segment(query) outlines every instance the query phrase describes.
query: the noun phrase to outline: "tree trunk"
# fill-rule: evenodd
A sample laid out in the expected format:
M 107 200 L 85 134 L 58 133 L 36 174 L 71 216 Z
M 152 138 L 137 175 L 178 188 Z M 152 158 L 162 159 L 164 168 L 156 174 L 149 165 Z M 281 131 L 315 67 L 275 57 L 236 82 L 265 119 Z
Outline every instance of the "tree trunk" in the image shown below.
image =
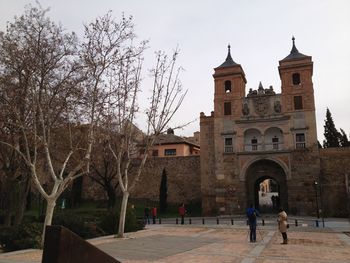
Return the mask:
M 116 201 L 116 195 L 115 191 L 112 187 L 108 187 L 107 191 L 108 201 L 108 209 L 113 209 L 115 205 Z
M 47 201 L 47 205 L 45 218 L 43 231 L 41 244 L 43 248 L 45 237 L 45 230 L 47 225 L 51 225 L 53 216 L 54 209 L 56 205 L 56 199 L 48 199 Z
M 123 192 L 123 197 L 121 207 L 119 222 L 118 234 L 117 237 L 120 238 L 124 237 L 125 222 L 127 206 L 129 194 L 128 190 Z
M 12 218 L 12 213 L 10 211 L 6 210 L 4 210 L 5 214 L 4 212 L 4 226 L 11 226 L 12 224 L 11 220 Z

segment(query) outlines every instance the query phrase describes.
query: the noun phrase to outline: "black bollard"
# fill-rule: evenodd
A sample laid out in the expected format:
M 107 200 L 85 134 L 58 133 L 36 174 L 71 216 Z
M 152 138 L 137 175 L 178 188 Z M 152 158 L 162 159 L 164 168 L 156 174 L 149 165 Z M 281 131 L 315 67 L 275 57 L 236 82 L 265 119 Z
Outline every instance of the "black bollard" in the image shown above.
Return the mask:
M 205 219 L 203 217 L 202 219 L 202 223 L 204 226 L 205 222 Z
M 159 224 L 161 224 L 161 218 L 159 218 Z
M 234 225 L 234 221 L 235 220 L 231 219 L 231 225 Z
M 217 218 L 217 224 L 219 224 L 219 218 Z
M 316 223 L 316 227 L 319 227 L 319 221 L 317 220 L 314 222 Z
M 189 218 L 189 224 L 193 223 L 192 222 L 191 218 Z
M 296 228 L 298 225 L 298 221 L 299 220 L 295 219 L 295 224 Z
M 265 222 L 263 218 L 262 221 L 262 225 L 265 226 Z
M 176 218 L 176 224 L 178 224 L 178 218 Z

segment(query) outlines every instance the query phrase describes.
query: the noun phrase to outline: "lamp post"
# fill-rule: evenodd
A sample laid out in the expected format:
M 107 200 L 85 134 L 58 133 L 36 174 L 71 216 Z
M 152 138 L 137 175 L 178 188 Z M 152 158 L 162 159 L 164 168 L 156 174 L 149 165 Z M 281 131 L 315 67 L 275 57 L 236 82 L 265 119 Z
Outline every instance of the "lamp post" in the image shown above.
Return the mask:
M 319 218 L 319 213 L 318 198 L 318 182 L 316 181 L 314 181 L 315 191 L 316 202 L 317 216 L 318 220 L 320 217 Z

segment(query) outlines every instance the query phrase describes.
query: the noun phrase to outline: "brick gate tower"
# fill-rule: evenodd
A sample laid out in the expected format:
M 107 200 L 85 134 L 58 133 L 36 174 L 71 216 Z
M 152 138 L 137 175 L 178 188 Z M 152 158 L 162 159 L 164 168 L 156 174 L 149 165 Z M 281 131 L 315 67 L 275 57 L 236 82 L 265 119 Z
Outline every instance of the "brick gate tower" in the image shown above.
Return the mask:
M 216 214 L 228 214 L 241 213 L 251 203 L 261 207 L 260 189 L 265 182 L 271 182 L 278 197 L 279 204 L 297 214 L 309 214 L 314 212 L 317 205 L 314 200 L 315 184 L 318 180 L 320 169 L 320 163 L 316 129 L 314 93 L 312 80 L 313 64 L 311 56 L 304 55 L 297 50 L 294 37 L 290 54 L 279 62 L 278 68 L 281 81 L 281 94 L 276 94 L 272 86 L 265 89 L 260 81 L 257 90 L 250 89 L 246 95 L 246 77 L 242 66 L 232 59 L 230 45 L 225 62 L 214 69 L 214 110 L 209 117 L 200 113 L 201 177 L 201 188 L 203 213 L 207 215 Z

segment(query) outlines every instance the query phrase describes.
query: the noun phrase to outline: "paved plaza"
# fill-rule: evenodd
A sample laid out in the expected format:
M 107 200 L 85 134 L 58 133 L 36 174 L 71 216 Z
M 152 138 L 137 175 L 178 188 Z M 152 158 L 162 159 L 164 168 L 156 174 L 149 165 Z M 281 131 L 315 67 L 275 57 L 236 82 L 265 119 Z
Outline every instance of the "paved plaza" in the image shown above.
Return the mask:
M 332 227 L 323 228 L 292 226 L 288 234 L 290 244 L 286 245 L 280 244 L 282 240 L 280 235 L 276 228 L 270 224 L 259 226 L 256 243 L 249 243 L 247 227 L 243 225 L 209 225 L 205 226 L 199 225 L 148 225 L 145 230 L 126 234 L 124 239 L 117 239 L 111 236 L 89 240 L 93 244 L 122 262 L 128 263 L 147 262 L 206 262 L 210 263 L 221 262 L 261 263 L 304 262 L 328 262 L 341 263 L 350 262 L 350 229 L 348 221 L 334 223 Z M 30 250 L 10 253 L 0 254 L 0 263 L 18 263 L 41 262 L 42 250 Z

